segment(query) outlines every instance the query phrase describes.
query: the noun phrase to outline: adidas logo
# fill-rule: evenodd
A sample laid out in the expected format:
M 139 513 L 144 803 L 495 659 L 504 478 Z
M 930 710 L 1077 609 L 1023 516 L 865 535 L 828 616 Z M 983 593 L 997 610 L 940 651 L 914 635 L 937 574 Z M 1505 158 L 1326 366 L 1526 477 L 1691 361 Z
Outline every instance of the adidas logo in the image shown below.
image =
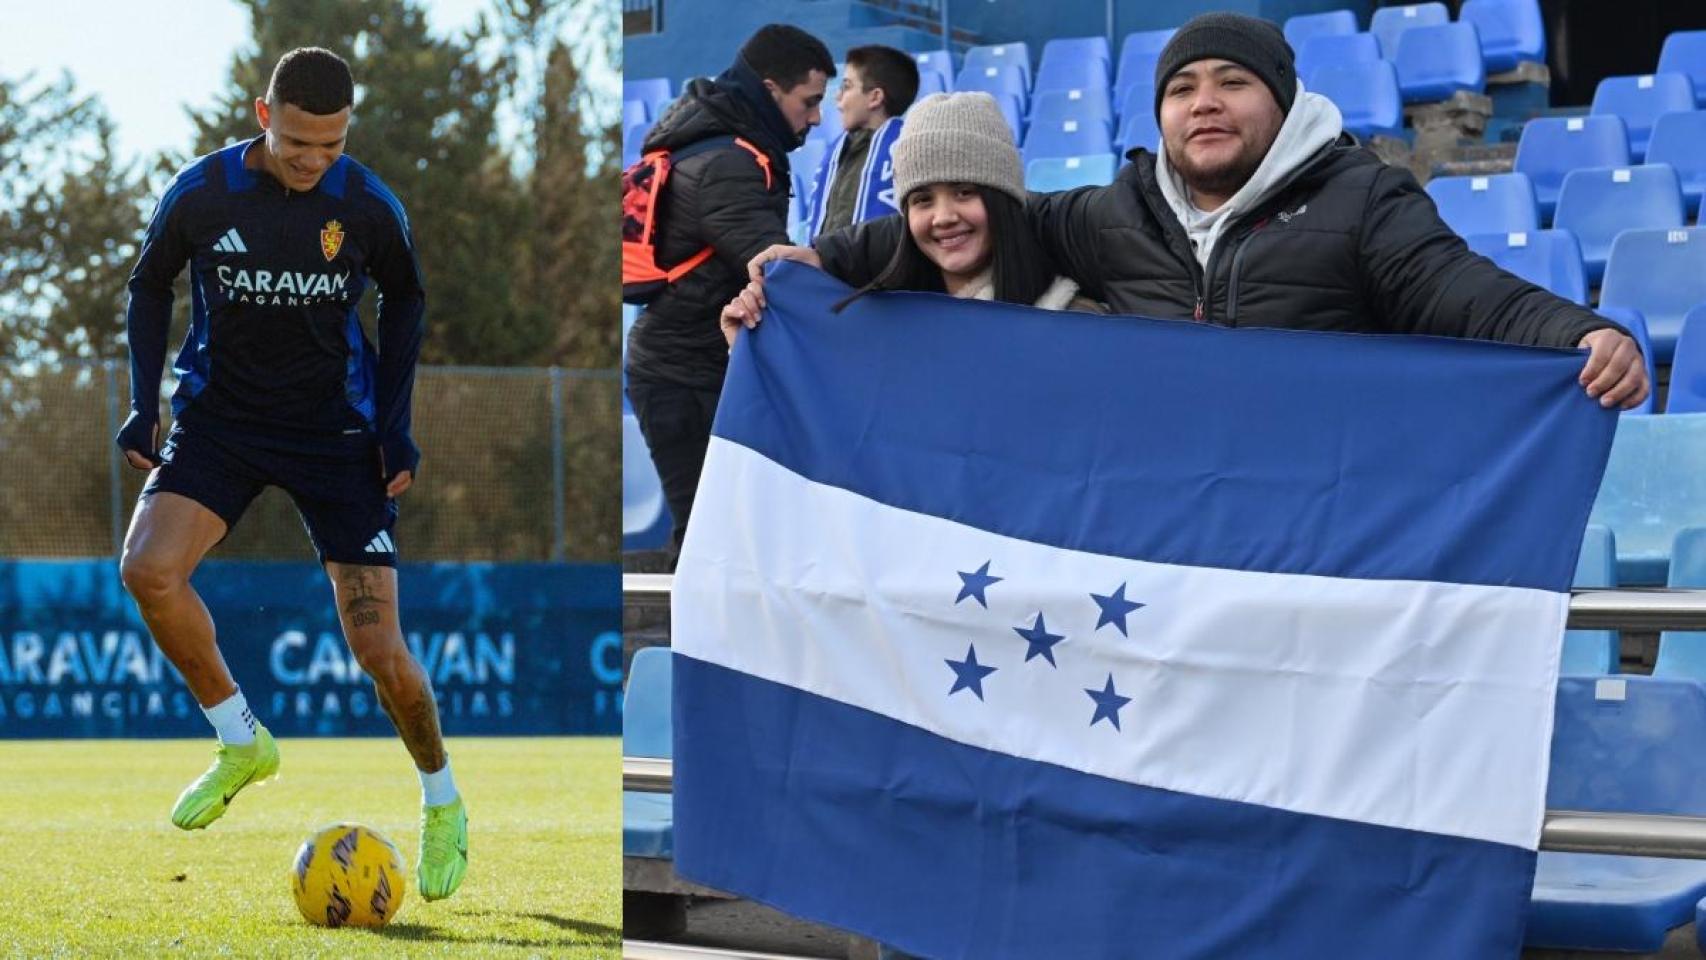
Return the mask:
M 365 553 L 395 553 L 395 548 L 387 532 L 381 531 L 365 546 Z
M 214 251 L 226 253 L 247 253 L 247 247 L 234 227 L 229 229 L 213 247 Z

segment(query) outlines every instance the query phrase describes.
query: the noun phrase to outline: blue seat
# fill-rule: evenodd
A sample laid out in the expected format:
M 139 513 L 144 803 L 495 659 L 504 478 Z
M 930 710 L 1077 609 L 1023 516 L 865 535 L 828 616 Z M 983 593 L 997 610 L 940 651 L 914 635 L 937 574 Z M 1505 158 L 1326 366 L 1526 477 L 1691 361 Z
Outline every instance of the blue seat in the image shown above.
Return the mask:
M 623 99 L 638 101 L 649 104 L 670 100 L 673 96 L 670 80 L 666 77 L 623 79 Z
M 1116 119 L 1122 126 L 1136 114 L 1147 114 L 1154 122 L 1155 110 L 1154 84 L 1147 82 L 1133 84 L 1120 93 L 1121 99 L 1115 100 L 1116 112 Z
M 1348 9 L 1338 9 L 1319 13 L 1294 15 L 1285 20 L 1282 28 L 1285 38 L 1297 53 L 1300 63 L 1303 49 L 1309 41 L 1319 37 L 1352 34 L 1358 32 L 1358 21 L 1355 13 Z
M 1405 103 L 1422 103 L 1444 101 L 1461 91 L 1480 93 L 1485 89 L 1485 71 L 1478 36 L 1473 25 L 1460 22 L 1413 28 L 1400 33 L 1394 65 L 1397 69 L 1400 89 Z
M 1082 156 L 1113 152 L 1112 137 L 1106 127 L 1098 123 L 1067 120 L 1054 124 L 1034 123 L 1028 129 L 1021 152 L 1025 163 L 1044 158 Z
M 633 411 L 630 399 L 626 392 L 626 360 L 629 335 L 639 313 L 639 306 L 623 303 L 621 310 L 622 410 L 623 415 L 632 415 Z
M 920 75 L 922 92 L 922 79 L 924 75 L 932 73 L 940 75 L 944 91 L 952 91 L 952 80 L 955 75 L 952 53 L 944 49 L 917 53 L 915 59 Z
M 1381 60 L 1379 43 L 1371 33 L 1345 33 L 1315 36 L 1306 41 L 1296 53 L 1296 69 L 1299 76 L 1307 78 L 1320 68 Z M 1314 89 L 1305 79 L 1306 87 Z
M 1687 313 L 1673 354 L 1666 413 L 1706 413 L 1706 302 L 1691 308 Z
M 1645 160 L 1649 164 L 1667 163 L 1675 170 L 1681 184 L 1689 217 L 1698 217 L 1702 196 L 1706 191 L 1706 109 L 1661 114 L 1654 124 Z
M 1706 680 L 1706 632 L 1690 631 L 1663 631 L 1660 637 L 1658 656 L 1652 675 L 1699 681 Z M 1706 588 L 1706 526 L 1689 526 L 1678 530 L 1673 541 L 1668 586 L 1672 588 Z
M 1699 683 L 1654 677 L 1562 677 L 1558 687 L 1546 808 L 1644 814 L 1706 815 L 1706 753 L 1697 748 L 1706 732 L 1706 688 Z M 1540 852 L 1524 944 L 1539 948 L 1657 951 L 1670 929 L 1688 922 L 1706 889 L 1706 861 Z
M 1114 101 L 1118 109 L 1117 116 L 1122 122 L 1130 116 L 1130 111 L 1139 110 L 1154 113 L 1154 77 L 1157 55 L 1149 55 L 1144 69 L 1133 68 L 1129 77 L 1116 81 L 1114 92 Z
M 643 143 L 651 127 L 651 123 L 643 121 L 625 126 L 623 136 L 623 155 L 622 164 L 625 169 L 640 159 Z
M 920 71 L 918 88 L 915 101 L 936 93 L 951 93 L 951 81 L 945 76 L 934 71 Z
M 648 647 L 637 650 L 630 665 L 623 707 L 623 755 L 635 757 L 671 759 L 673 751 L 672 713 L 672 653 L 667 647 Z M 623 855 L 671 860 L 673 854 L 673 799 L 671 794 L 623 791 Z
M 1352 62 L 1316 68 L 1306 76 L 1305 87 L 1332 100 L 1341 112 L 1344 128 L 1364 140 L 1377 135 L 1399 137 L 1403 135 L 1402 101 L 1396 69 L 1387 61 L 1376 59 L 1368 62 Z
M 1594 115 L 1616 115 L 1623 119 L 1628 132 L 1631 157 L 1638 163 L 1644 158 L 1654 123 L 1661 114 L 1694 109 L 1694 90 L 1689 76 L 1681 73 L 1661 73 L 1641 76 L 1616 76 L 1603 78 L 1596 87 L 1590 112 Z
M 1100 123 L 1112 132 L 1114 117 L 1105 86 L 1085 89 L 1055 90 L 1039 90 L 1033 99 L 1029 119 L 1030 124 L 1048 124 L 1074 120 L 1082 122 Z
M 1627 167 L 1630 162 L 1626 129 L 1621 119 L 1614 116 L 1536 117 L 1524 124 L 1514 163 L 1514 171 L 1527 174 L 1533 183 L 1543 219 L 1549 222 L 1553 216 L 1558 194 L 1565 176 L 1571 170 L 1587 167 Z
M 1158 30 L 1141 31 L 1128 34 L 1122 42 L 1115 78 L 1116 93 L 1123 91 L 1136 81 L 1153 86 L 1155 69 L 1160 54 L 1177 30 L 1170 28 Z
M 1450 23 L 1449 12 L 1444 4 L 1437 1 L 1419 4 L 1377 8 L 1372 13 L 1369 30 L 1379 39 L 1383 57 L 1389 60 L 1395 59 L 1401 34 L 1415 28 Z
M 671 515 L 636 416 L 623 415 L 623 551 L 661 550 L 671 537 Z
M 1459 13 L 1459 21 L 1473 23 L 1479 34 L 1486 71 L 1490 74 L 1503 73 L 1514 69 L 1522 62 L 1544 63 L 1546 59 L 1545 28 L 1538 0 L 1464 0 Z
M 1048 90 L 1093 87 L 1108 87 L 1111 81 L 1109 48 L 1106 37 L 1100 36 L 1058 38 L 1050 40 L 1044 45 L 1033 89 L 1033 93 Z
M 1675 31 L 1666 37 L 1658 60 L 1657 71 L 1662 73 L 1677 72 L 1687 74 L 1691 79 L 1697 106 L 1706 107 L 1706 30 Z
M 647 105 L 643 101 L 635 100 L 624 100 L 622 106 L 622 123 L 624 130 L 633 125 L 647 123 L 650 119 Z
M 1436 204 L 1442 218 L 1460 236 L 1487 233 L 1531 232 L 1540 228 L 1532 185 L 1526 175 L 1518 173 L 1487 176 L 1437 177 L 1427 183 L 1426 191 Z
M 1643 314 L 1652 338 L 1658 363 L 1669 364 L 1686 313 L 1698 303 L 1706 302 L 1706 230 L 1691 228 L 1667 230 L 1627 230 L 1615 237 L 1608 259 L 1599 301 L 1602 306 L 1634 308 Z
M 1560 670 L 1562 675 L 1604 675 L 1618 673 L 1620 639 L 1617 630 L 1568 630 L 1564 636 Z M 1586 528 L 1572 586 L 1579 588 L 1611 588 L 1617 586 L 1615 541 L 1611 528 L 1601 525 L 1590 525 Z
M 1706 417 L 1668 414 L 1660 416 L 1621 417 L 1600 489 L 1588 522 L 1607 525 L 1615 531 L 1618 554 L 1618 581 L 1621 586 L 1663 586 L 1667 583 L 1670 555 L 1676 530 L 1706 518 Z
M 1502 269 L 1580 305 L 1588 305 L 1588 288 L 1579 246 L 1573 235 L 1562 229 L 1525 232 L 1475 234 L 1465 238 L 1471 250 L 1488 258 Z
M 1027 164 L 1025 178 L 1027 189 L 1038 192 L 1053 192 L 1085 186 L 1105 186 L 1112 182 L 1118 167 L 1118 160 L 1112 153 L 1081 157 L 1053 157 L 1034 160 Z
M 1016 147 L 1021 143 L 1026 126 L 1020 100 L 1017 95 L 1010 93 L 998 93 L 992 95 L 1013 133 L 1013 141 Z
M 788 154 L 790 170 L 803 177 L 809 190 L 834 140 L 808 139 L 806 142 Z M 804 198 L 809 201 L 809 194 Z
M 1109 89 L 1108 71 L 1105 62 L 1098 60 L 1072 60 L 1058 57 L 1053 60 L 1045 59 L 1039 68 L 1032 92 L 1033 96 L 1045 91 L 1056 90 L 1094 88 Z
M 1682 228 L 1685 224 L 1683 201 L 1677 176 L 1669 166 L 1576 169 L 1567 174 L 1559 194 L 1553 226 L 1571 231 L 1579 241 L 1590 287 L 1600 284 L 1613 240 L 1624 230 Z
M 808 222 L 810 207 L 810 192 L 812 188 L 812 181 L 797 168 L 790 172 L 791 185 L 786 227 L 791 242 L 797 245 L 809 245 L 812 239 Z
M 840 113 L 837 101 L 833 96 L 826 96 L 820 105 L 821 115 L 820 122 L 811 128 L 807 137 L 808 141 L 813 140 L 833 141 L 845 132 L 842 127 Z
M 1657 385 L 1653 348 L 1649 332 L 1643 315 L 1637 310 L 1613 307 L 1600 307 L 1596 312 L 1622 327 L 1637 343 L 1644 359 L 1649 385 Z M 1647 397 L 1640 406 L 1622 412 L 1626 414 L 1651 414 L 1655 412 L 1656 389 L 1650 389 Z
M 1022 115 L 1026 111 L 1029 97 L 1026 80 L 1017 67 L 1011 64 L 996 66 L 977 66 L 969 63 L 955 80 L 955 92 L 979 91 L 990 93 L 999 99 L 1001 95 L 1011 95 L 1017 100 Z
M 1142 147 L 1153 153 L 1160 153 L 1161 133 L 1156 118 L 1152 112 L 1134 111 L 1122 123 L 1115 144 L 1117 152 L 1122 156 L 1135 147 Z
M 1028 91 L 1032 83 L 1032 69 L 1027 45 L 1021 41 L 1011 43 L 975 46 L 967 50 L 962 64 L 961 77 L 969 70 L 991 67 L 1010 66 L 1017 68 L 1022 76 L 1024 89 Z

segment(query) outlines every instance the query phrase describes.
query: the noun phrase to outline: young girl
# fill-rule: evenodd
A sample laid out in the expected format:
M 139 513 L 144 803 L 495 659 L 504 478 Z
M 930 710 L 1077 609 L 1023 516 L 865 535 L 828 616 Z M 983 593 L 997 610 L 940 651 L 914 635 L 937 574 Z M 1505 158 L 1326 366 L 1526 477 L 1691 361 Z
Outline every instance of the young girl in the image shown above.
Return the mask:
M 1025 192 L 1021 160 L 996 100 L 984 92 L 930 95 L 912 108 L 893 150 L 894 184 L 908 228 L 884 270 L 836 308 L 872 291 L 899 290 L 946 293 L 954 297 L 1003 301 L 1054 310 L 1067 309 L 1102 312 L 1101 305 L 1077 295 L 1077 283 L 1056 275 L 1033 235 L 1024 214 Z M 757 327 L 763 304 L 762 281 L 754 281 L 723 309 L 721 323 L 731 345 L 738 326 Z M 779 259 L 797 260 L 822 268 L 816 252 L 806 247 L 776 245 L 757 255 L 752 266 Z

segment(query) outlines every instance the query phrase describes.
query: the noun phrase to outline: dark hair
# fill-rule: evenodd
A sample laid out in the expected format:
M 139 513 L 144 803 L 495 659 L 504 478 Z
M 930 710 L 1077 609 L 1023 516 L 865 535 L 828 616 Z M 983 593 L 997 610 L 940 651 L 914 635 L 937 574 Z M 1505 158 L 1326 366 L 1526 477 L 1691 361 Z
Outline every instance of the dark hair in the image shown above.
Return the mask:
M 1047 291 L 1054 278 L 1053 266 L 1046 252 L 1036 239 L 1022 205 L 1007 193 L 982 185 L 975 186 L 984 203 L 992 245 L 991 265 L 993 269 L 994 297 L 996 301 L 1031 306 Z M 867 293 L 886 291 L 946 292 L 940 268 L 919 249 L 906 222 L 907 202 L 916 191 L 901 200 L 902 238 L 889 262 L 874 279 L 832 307 L 836 313 Z
M 351 72 L 347 63 L 335 53 L 320 47 L 305 47 L 292 50 L 281 57 L 274 69 L 266 95 L 267 102 L 272 105 L 291 104 L 307 112 L 318 115 L 334 114 L 353 104 L 354 87 Z
M 865 89 L 877 88 L 884 92 L 884 109 L 891 118 L 901 116 L 912 104 L 918 92 L 919 74 L 916 62 L 911 55 L 891 47 L 880 45 L 868 45 L 851 48 L 844 59 L 848 67 L 859 67 Z
M 835 63 L 824 43 L 811 34 L 791 25 L 773 23 L 763 26 L 744 43 L 739 52 L 740 58 L 762 78 L 773 81 L 786 92 L 805 82 L 813 68 L 822 72 L 828 77 L 836 75 Z

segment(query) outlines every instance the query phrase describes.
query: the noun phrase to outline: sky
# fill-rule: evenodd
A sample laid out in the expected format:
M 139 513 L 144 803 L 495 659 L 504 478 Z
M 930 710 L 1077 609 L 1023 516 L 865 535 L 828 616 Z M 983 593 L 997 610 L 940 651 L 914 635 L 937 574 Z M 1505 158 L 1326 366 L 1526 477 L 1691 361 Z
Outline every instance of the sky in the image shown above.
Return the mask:
M 69 69 L 80 93 L 98 95 L 117 126 L 118 151 L 124 159 L 136 159 L 165 150 L 187 151 L 193 139 L 193 126 L 184 109 L 208 107 L 226 83 L 232 56 L 250 41 L 247 9 L 229 0 L 0 0 L 0 74 L 12 80 L 33 72 L 40 79 L 52 79 Z M 442 35 L 472 26 L 479 13 L 490 8 L 487 0 L 423 0 L 432 30 Z

